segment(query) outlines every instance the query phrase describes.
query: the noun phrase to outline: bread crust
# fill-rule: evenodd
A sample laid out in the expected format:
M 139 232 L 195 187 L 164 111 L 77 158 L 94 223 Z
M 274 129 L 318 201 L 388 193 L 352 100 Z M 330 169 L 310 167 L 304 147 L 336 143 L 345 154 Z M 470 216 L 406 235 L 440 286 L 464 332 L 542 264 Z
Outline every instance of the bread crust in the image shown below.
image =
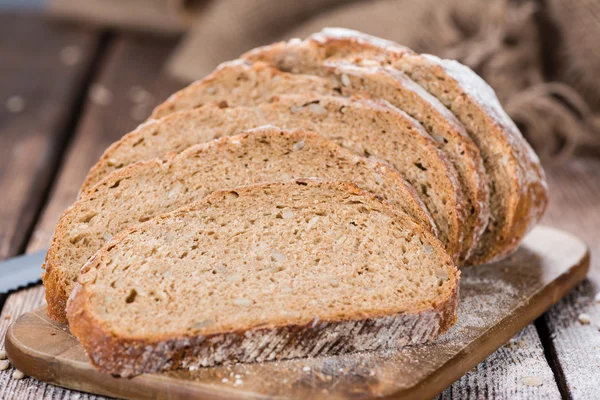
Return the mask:
M 184 334 L 171 336 L 141 337 L 134 335 L 128 337 L 115 334 L 96 317 L 92 311 L 86 284 L 95 279 L 93 275 L 81 277 L 68 301 L 67 312 L 71 332 L 79 339 L 95 367 L 104 372 L 128 378 L 138 374 L 195 366 L 210 366 L 226 362 L 258 362 L 299 357 L 333 355 L 350 352 L 395 348 L 405 345 L 430 342 L 453 325 L 457 317 L 460 273 L 451 263 L 446 255 L 450 268 L 452 286 L 446 295 L 427 308 L 390 314 L 372 315 L 356 315 L 348 319 L 332 318 L 328 320 L 314 319 L 305 323 L 261 326 L 207 334 Z M 98 267 L 101 259 L 108 256 L 109 251 L 136 231 L 144 229 L 148 222 L 121 233 L 89 260 L 83 272 L 88 273 Z M 397 212 L 385 203 L 361 190 L 351 183 L 310 180 L 296 180 L 302 184 L 319 185 L 330 185 L 354 194 L 360 194 L 388 209 L 392 215 Z M 198 203 L 156 218 L 166 218 L 170 215 L 184 213 L 215 201 L 232 190 L 216 191 Z M 440 242 L 420 227 L 415 228 L 428 238 L 428 242 L 439 252 L 445 254 Z M 245 190 L 285 185 L 281 184 L 264 184 L 234 189 L 238 194 Z

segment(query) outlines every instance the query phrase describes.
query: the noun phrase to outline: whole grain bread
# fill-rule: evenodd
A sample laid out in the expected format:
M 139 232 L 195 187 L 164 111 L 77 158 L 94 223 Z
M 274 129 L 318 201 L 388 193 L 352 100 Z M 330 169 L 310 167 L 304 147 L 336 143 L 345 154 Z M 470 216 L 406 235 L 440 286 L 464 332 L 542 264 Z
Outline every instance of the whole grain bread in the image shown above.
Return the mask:
M 383 100 L 349 99 L 340 97 L 309 95 L 289 95 L 274 98 L 271 102 L 252 107 L 221 108 L 214 105 L 208 105 L 195 109 L 174 113 L 162 119 L 144 124 L 111 146 L 91 170 L 83 186 L 82 193 L 108 173 L 133 162 L 164 156 L 167 152 L 178 152 L 194 144 L 204 142 L 265 124 L 272 124 L 285 128 L 302 128 L 316 132 L 357 154 L 366 155 L 387 162 L 399 171 L 413 186 L 432 215 L 440 238 L 452 255 L 458 256 L 460 250 L 447 221 L 453 221 L 446 210 L 460 200 L 445 195 L 456 191 L 457 174 L 453 166 L 431 137 L 418 122 Z
M 347 64 L 327 69 L 328 73 L 323 79 L 323 85 L 319 94 L 329 90 L 331 95 L 364 95 L 379 99 L 383 99 L 405 111 L 424 125 L 434 137 L 438 139 L 442 150 L 446 138 L 452 138 L 452 143 L 469 140 L 456 119 L 443 105 L 404 75 L 392 68 L 373 67 L 367 68 Z M 258 104 L 268 98 L 272 90 L 276 90 L 275 96 L 282 93 L 307 93 L 302 83 L 311 75 L 279 73 L 272 70 L 267 73 L 248 74 L 245 68 L 252 68 L 244 65 L 243 74 L 257 80 L 250 83 L 244 79 L 242 89 L 230 83 L 237 80 L 230 71 L 226 74 L 215 73 L 172 96 L 165 104 L 158 107 L 158 115 L 165 115 L 165 110 L 184 107 L 193 108 L 197 105 L 203 105 L 212 101 L 206 94 L 206 86 L 212 88 L 211 93 L 222 85 L 234 94 L 220 99 L 229 105 Z M 465 192 L 455 172 L 449 185 L 446 189 L 431 190 L 432 181 L 416 188 L 426 192 L 424 201 L 437 223 L 442 238 L 450 254 L 467 255 L 475 245 L 475 237 L 482 229 L 481 222 L 466 212 L 463 194 Z M 258 62 L 256 68 L 262 71 L 268 70 L 264 63 Z M 249 87 L 253 88 L 251 94 L 244 96 L 244 92 Z M 462 151 L 462 157 L 469 158 L 469 153 L 460 149 L 456 151 Z M 178 97 L 194 100 L 180 102 Z M 217 89 L 215 93 L 224 93 L 224 90 Z M 274 77 L 278 77 L 277 84 L 273 84 Z M 477 180 L 481 179 L 485 180 L 485 176 L 477 176 Z M 466 231 L 471 239 L 463 237 Z M 260 94 L 261 90 L 267 92 Z
M 156 159 L 135 163 L 112 173 L 81 197 L 60 219 L 45 262 L 44 280 L 49 316 L 55 320 L 64 321 L 66 301 L 81 268 L 89 258 L 116 234 L 137 224 L 196 201 L 218 189 L 272 181 L 284 181 L 296 178 L 312 177 L 341 181 L 353 181 L 360 187 L 380 197 L 406 213 L 427 230 L 431 229 L 431 218 L 411 186 L 393 169 L 381 163 L 358 156 L 315 133 L 300 130 L 288 131 L 268 125 L 240 135 L 227 137 L 191 147 L 178 155 L 171 153 L 164 160 Z M 279 217 L 285 219 L 295 217 L 283 208 Z
M 128 377 L 136 374 L 211 365 L 232 361 L 253 362 L 388 348 L 431 341 L 451 326 L 456 318 L 459 273 L 437 239 L 405 214 L 351 184 L 316 181 L 294 181 L 285 183 L 265 184 L 215 192 L 197 203 L 158 217 L 119 234 L 109 242 L 87 262 L 69 300 L 67 313 L 71 331 L 82 344 L 95 367 L 106 373 Z
M 467 67 L 455 61 L 443 60 L 431 55 L 420 55 L 405 47 L 392 42 L 351 30 L 335 28 L 328 28 L 304 40 L 277 44 L 257 50 L 252 58 L 279 64 L 285 69 L 293 68 L 305 73 L 312 60 L 324 60 L 332 64 L 342 61 L 365 65 L 389 65 L 403 72 L 433 95 L 452 111 L 464 126 L 480 151 L 488 177 L 491 218 L 478 247 L 468 259 L 465 264 L 475 265 L 496 260 L 514 251 L 522 238 L 540 219 L 547 204 L 547 187 L 543 171 L 536 155 L 500 105 L 493 90 L 483 80 Z M 297 66 L 303 63 L 308 66 Z

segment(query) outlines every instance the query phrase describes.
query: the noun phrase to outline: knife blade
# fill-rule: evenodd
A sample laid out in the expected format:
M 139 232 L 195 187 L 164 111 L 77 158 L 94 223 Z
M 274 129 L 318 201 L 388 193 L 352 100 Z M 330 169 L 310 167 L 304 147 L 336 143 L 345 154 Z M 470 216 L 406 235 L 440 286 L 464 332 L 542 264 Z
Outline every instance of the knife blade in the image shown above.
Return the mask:
M 41 267 L 44 261 L 47 249 L 11 258 L 0 263 L 0 294 L 23 287 L 40 280 L 43 271 Z

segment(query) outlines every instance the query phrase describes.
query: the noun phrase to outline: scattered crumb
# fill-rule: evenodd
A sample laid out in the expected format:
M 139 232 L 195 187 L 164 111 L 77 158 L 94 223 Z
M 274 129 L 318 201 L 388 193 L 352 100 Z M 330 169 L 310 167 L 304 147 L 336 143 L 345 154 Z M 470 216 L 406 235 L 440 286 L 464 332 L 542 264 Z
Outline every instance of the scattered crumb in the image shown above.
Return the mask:
M 222 378 L 221 382 L 224 383 L 228 383 L 229 381 L 229 379 L 227 378 Z
M 23 379 L 25 376 L 26 375 L 22 372 L 16 369 L 15 369 L 12 375 L 12 378 L 16 380 Z
M 195 365 L 191 366 L 189 368 L 188 367 L 189 371 L 194 371 L 198 370 L 198 366 L 193 366 Z
M 234 386 L 238 386 L 243 384 L 243 380 L 239 379 L 236 379 L 233 385 Z
M 599 292 L 595 295 L 594 300 L 596 303 L 600 303 L 600 292 Z
M 0 360 L 4 360 L 7 359 L 7 354 L 5 350 L 0 350 Z
M 89 93 L 89 97 L 91 101 L 95 104 L 104 106 L 109 105 L 112 101 L 113 96 L 111 91 L 104 86 L 100 84 L 93 84 L 90 89 Z
M 60 52 L 60 60 L 62 64 L 69 66 L 75 65 L 80 62 L 81 56 L 81 50 L 78 46 L 70 45 L 63 48 Z
M 4 317 L 5 320 L 9 320 L 13 317 L 9 314 L 8 314 L 4 316 Z
M 543 385 L 543 381 L 542 377 L 538 376 L 525 376 L 521 378 L 521 383 L 527 386 L 531 386 L 538 387 Z
M 591 320 L 591 317 L 588 315 L 590 314 L 582 313 L 580 315 L 579 313 L 578 319 L 580 323 L 585 325 L 590 324 Z
M 0 360 L 0 371 L 3 371 L 7 370 L 10 366 L 10 362 L 7 360 Z
M 6 109 L 11 113 L 18 113 L 22 112 L 25 108 L 25 100 L 20 96 L 15 95 L 10 97 L 6 100 L 5 105 Z
M 233 378 L 237 379 L 241 379 L 243 377 L 239 374 L 237 374 L 233 376 L 235 377 Z
M 311 367 L 309 366 L 305 366 L 301 369 L 306 372 L 311 371 Z

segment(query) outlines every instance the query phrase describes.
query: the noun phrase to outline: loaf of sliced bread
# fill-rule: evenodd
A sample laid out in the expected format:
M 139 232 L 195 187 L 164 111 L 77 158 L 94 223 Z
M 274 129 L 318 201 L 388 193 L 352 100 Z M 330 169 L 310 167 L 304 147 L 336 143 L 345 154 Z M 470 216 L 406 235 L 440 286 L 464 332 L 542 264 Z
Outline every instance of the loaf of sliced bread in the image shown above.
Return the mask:
M 360 155 L 367 155 L 387 162 L 397 169 L 412 185 L 434 218 L 435 226 L 439 228 L 438 236 L 452 255 L 458 256 L 459 249 L 455 234 L 447 221 L 452 221 L 448 206 L 460 201 L 452 196 L 459 184 L 455 169 L 438 147 L 438 143 L 412 118 L 384 101 L 376 101 L 365 99 L 348 99 L 340 97 L 308 95 L 289 95 L 276 98 L 270 103 L 251 107 L 221 108 L 215 105 L 174 113 L 160 120 L 146 123 L 111 146 L 91 170 L 82 190 L 86 190 L 108 173 L 133 162 L 164 156 L 167 152 L 178 152 L 192 145 L 235 133 L 265 124 L 272 124 L 285 128 L 301 128 L 313 131 Z
M 80 198 L 60 219 L 46 259 L 44 279 L 49 314 L 54 320 L 64 321 L 66 301 L 81 268 L 90 257 L 117 233 L 160 214 L 173 210 L 196 201 L 218 189 L 272 181 L 284 181 L 296 178 L 313 177 L 339 181 L 353 181 L 360 187 L 378 196 L 406 213 L 427 230 L 432 230 L 431 218 L 415 192 L 394 169 L 380 163 L 356 155 L 316 134 L 298 130 L 288 131 L 273 127 L 262 127 L 240 135 L 227 137 L 207 143 L 194 146 L 177 155 L 172 154 L 163 160 L 157 159 L 136 163 L 112 173 Z M 292 211 L 282 209 L 279 218 L 294 218 Z
M 424 125 L 435 138 L 443 144 L 444 138 L 451 137 L 457 140 L 470 141 L 453 116 L 442 104 L 401 73 L 391 68 L 372 67 L 368 68 L 346 65 L 333 68 L 324 80 L 321 92 L 331 89 L 330 95 L 350 95 L 357 94 L 370 96 L 388 101 L 393 105 L 401 108 Z M 428 194 L 423 200 L 436 220 L 442 238 L 450 254 L 467 254 L 473 248 L 476 234 L 482 230 L 480 222 L 467 213 L 463 199 L 463 188 L 459 180 L 455 179 L 451 188 L 431 190 L 433 182 L 429 182 L 420 188 Z M 294 74 L 271 71 L 267 74 L 247 74 L 244 69 L 242 74 L 258 79 L 252 84 L 245 82 L 243 87 L 252 87 L 252 93 L 244 97 L 241 90 L 236 87 L 233 95 L 225 97 L 223 101 L 228 104 L 256 104 L 256 98 L 260 102 L 270 96 L 260 91 L 270 92 L 275 89 L 277 94 L 284 93 L 305 93 L 302 83 L 310 75 Z M 191 103 L 179 104 L 178 97 L 193 98 L 200 105 L 208 103 L 203 89 L 210 82 L 210 88 L 220 87 L 219 82 L 224 81 L 223 85 L 230 89 L 231 73 L 219 75 L 218 71 L 208 78 L 204 79 L 181 91 L 181 95 L 176 94 L 163 105 L 159 106 L 156 110 L 167 110 L 173 101 L 179 108 L 188 107 Z M 259 62 L 255 68 L 266 70 L 265 64 Z M 273 85 L 272 80 L 278 76 L 279 85 Z M 463 237 L 465 232 L 471 235 L 471 239 Z M 469 154 L 464 151 L 462 157 L 468 158 Z M 484 175 L 472 179 L 485 179 Z M 337 87 L 331 83 L 338 81 Z M 295 75 L 300 82 L 295 81 Z M 223 93 L 223 89 L 216 92 Z M 427 198 L 431 198 L 430 204 Z
M 547 188 L 543 171 L 535 154 L 500 105 L 493 91 L 483 80 L 467 67 L 455 61 L 443 60 L 433 56 L 417 54 L 407 48 L 395 43 L 347 29 L 329 28 L 304 40 L 277 44 L 254 51 L 252 58 L 275 64 L 286 70 L 294 70 L 305 73 L 318 62 L 336 63 L 342 61 L 365 65 L 389 65 L 403 72 L 433 95 L 452 111 L 463 125 L 481 152 L 488 177 L 491 219 L 478 247 L 465 263 L 475 265 L 501 258 L 514 250 L 522 238 L 541 218 L 547 203 Z
M 126 377 L 142 373 L 212 365 L 230 361 L 253 362 L 388 348 L 431 341 L 451 326 L 456 318 L 459 273 L 437 239 L 401 211 L 348 183 L 333 183 L 309 180 L 258 185 L 215 192 L 199 202 L 158 217 L 119 234 L 94 255 L 85 266 L 68 303 L 67 311 L 70 330 L 82 344 L 94 365 L 103 372 Z

